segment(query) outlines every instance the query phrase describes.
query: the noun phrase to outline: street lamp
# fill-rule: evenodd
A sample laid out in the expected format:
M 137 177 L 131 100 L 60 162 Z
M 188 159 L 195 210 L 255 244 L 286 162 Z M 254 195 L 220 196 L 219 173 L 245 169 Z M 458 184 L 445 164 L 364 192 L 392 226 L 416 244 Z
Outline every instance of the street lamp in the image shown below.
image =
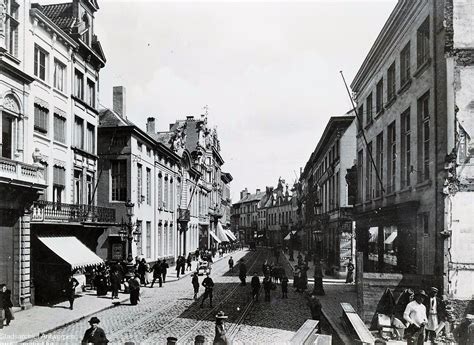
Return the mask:
M 316 254 L 318 259 L 321 259 L 322 257 L 322 250 L 323 232 L 320 230 L 316 230 L 314 231 L 313 231 L 315 242 L 316 240 L 317 246 L 317 252 Z
M 128 279 L 134 276 L 134 268 L 132 252 L 132 241 L 139 242 L 141 237 L 141 231 L 139 222 L 133 223 L 132 221 L 134 205 L 129 199 L 125 204 L 128 221 L 127 223 L 124 223 L 122 219 L 121 229 L 119 232 L 122 241 L 128 240 L 128 245 L 127 252 L 128 250 L 127 261 L 127 271 L 125 275 L 127 279 Z

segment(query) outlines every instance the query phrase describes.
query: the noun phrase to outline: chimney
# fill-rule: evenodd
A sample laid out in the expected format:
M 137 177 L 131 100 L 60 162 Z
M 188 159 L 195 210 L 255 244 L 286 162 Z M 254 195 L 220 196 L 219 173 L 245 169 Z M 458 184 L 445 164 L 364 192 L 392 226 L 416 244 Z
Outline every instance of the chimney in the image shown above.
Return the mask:
M 240 195 L 240 199 L 242 199 L 247 196 L 248 192 L 247 188 L 245 188 L 245 189 L 241 191 Z
M 147 120 L 146 128 L 146 132 L 149 134 L 155 134 L 155 118 L 153 117 L 148 117 Z
M 260 189 L 256 189 L 256 194 L 260 193 Z
M 126 118 L 126 91 L 125 87 L 121 86 L 114 86 L 113 89 L 113 111 L 120 115 L 122 118 Z

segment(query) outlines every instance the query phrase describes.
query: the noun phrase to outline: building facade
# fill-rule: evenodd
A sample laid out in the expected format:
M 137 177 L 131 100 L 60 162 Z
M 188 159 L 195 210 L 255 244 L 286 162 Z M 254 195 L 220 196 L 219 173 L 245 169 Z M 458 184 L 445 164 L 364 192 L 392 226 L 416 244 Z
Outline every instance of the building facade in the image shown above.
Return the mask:
M 355 254 L 353 248 L 354 236 L 352 226 L 352 202 L 350 198 L 346 177 L 348 170 L 352 168 L 355 160 L 356 128 L 355 116 L 351 115 L 331 117 L 315 149 L 301 174 L 300 182 L 303 191 L 299 197 L 301 201 L 300 207 L 304 215 L 302 224 L 305 234 L 303 238 L 307 241 L 305 247 L 315 252 L 325 262 L 327 269 L 333 271 L 337 275 L 344 274 L 349 259 Z
M 44 246 L 38 239 L 43 236 L 70 235 L 78 238 L 93 251 L 98 237 L 107 226 L 115 221 L 114 211 L 96 206 L 96 181 L 97 175 L 96 132 L 98 120 L 97 100 L 97 86 L 100 70 L 105 64 L 105 58 L 98 39 L 94 33 L 94 14 L 98 9 L 97 2 L 75 0 L 69 3 L 42 6 L 25 1 L 9 0 L 2 8 L 2 18 L 7 19 L 1 24 L 0 36 L 2 59 L 2 85 L 11 91 L 3 90 L 2 131 L 2 157 L 19 163 L 8 162 L 10 174 L 25 175 L 21 162 L 34 164 L 29 177 L 34 180 L 40 176 L 41 184 L 44 189 L 40 197 L 32 196 L 38 188 L 34 182 L 26 204 L 14 206 L 18 210 L 28 210 L 26 219 L 21 223 L 8 218 L 8 223 L 15 224 L 21 244 L 3 252 L 20 264 L 21 279 L 12 277 L 7 266 L 5 280 L 14 293 L 14 304 L 27 308 L 41 292 L 50 282 L 45 281 L 45 272 L 50 269 L 38 257 Z M 9 240 L 1 241 L 8 247 Z M 10 193 L 16 197 L 22 193 Z
M 356 97 L 359 121 L 357 145 L 357 174 L 358 178 L 356 211 L 357 250 L 363 253 L 364 272 L 392 272 L 433 276 L 445 294 L 454 298 L 467 299 L 472 297 L 471 285 L 463 283 L 472 281 L 474 257 L 468 248 L 474 244 L 472 220 L 467 219 L 466 205 L 472 205 L 472 174 L 469 138 L 472 134 L 472 85 L 474 81 L 474 42 L 472 34 L 474 20 L 469 1 L 459 0 L 420 1 L 399 1 L 368 54 L 351 85 Z
M 256 189 L 256 193 L 252 194 L 248 192 L 247 188 L 240 192 L 240 200 L 237 202 L 232 204 L 232 213 L 231 217 L 232 221 L 232 229 L 234 233 L 238 234 L 238 237 L 242 244 L 246 244 L 255 243 L 258 238 L 258 205 L 261 199 L 265 196 L 265 192 L 261 192 L 260 189 Z

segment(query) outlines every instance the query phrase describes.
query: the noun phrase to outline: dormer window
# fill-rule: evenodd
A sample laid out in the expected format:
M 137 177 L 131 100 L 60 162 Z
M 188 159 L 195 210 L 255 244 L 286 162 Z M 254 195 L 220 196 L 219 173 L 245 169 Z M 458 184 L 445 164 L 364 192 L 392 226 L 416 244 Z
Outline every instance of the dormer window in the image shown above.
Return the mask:
M 90 45 L 90 38 L 91 34 L 90 25 L 90 20 L 87 14 L 88 13 L 84 13 L 82 20 L 84 24 L 84 30 L 82 34 L 82 40 L 86 45 Z

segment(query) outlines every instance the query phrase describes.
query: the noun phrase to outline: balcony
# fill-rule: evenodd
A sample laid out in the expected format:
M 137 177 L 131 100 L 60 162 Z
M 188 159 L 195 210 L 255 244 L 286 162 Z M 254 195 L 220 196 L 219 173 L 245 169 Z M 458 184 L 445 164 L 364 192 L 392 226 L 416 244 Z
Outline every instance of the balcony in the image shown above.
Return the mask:
M 8 184 L 31 188 L 43 189 L 47 186 L 44 178 L 44 168 L 24 163 L 6 158 L 0 157 L 0 182 L 7 182 Z
M 33 205 L 33 210 L 31 220 L 33 222 L 53 222 L 76 223 L 116 223 L 115 214 L 115 209 L 90 205 L 80 204 L 72 204 L 56 203 L 48 201 L 36 201 Z

